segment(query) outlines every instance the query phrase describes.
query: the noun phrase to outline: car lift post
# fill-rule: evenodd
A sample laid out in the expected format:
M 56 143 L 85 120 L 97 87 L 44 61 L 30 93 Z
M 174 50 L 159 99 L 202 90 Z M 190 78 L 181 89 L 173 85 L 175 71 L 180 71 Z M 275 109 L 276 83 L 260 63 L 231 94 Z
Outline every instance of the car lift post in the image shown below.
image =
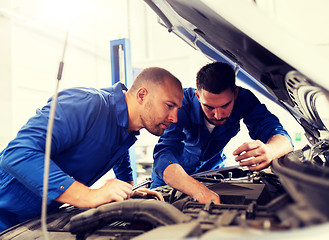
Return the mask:
M 129 89 L 132 84 L 133 80 L 132 76 L 133 72 L 131 61 L 131 54 L 130 41 L 126 38 L 122 38 L 124 39 L 110 40 L 111 56 L 111 65 L 112 81 L 112 85 L 118 82 L 122 82 Z M 133 172 L 133 178 L 135 185 L 137 182 L 137 166 L 136 159 L 135 148 L 133 145 L 129 150 L 130 159 L 131 165 Z

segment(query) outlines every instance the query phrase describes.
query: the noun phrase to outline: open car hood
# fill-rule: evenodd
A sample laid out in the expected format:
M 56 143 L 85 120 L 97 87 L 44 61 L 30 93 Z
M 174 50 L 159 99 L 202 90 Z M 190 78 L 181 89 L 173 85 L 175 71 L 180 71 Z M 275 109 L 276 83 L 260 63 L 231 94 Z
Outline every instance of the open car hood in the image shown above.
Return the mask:
M 328 101 L 325 96 L 329 96 L 328 92 L 329 86 L 326 69 L 329 65 L 329 36 L 320 36 L 321 39 L 306 39 L 296 33 L 298 29 L 292 26 L 288 28 L 259 8 L 252 1 L 238 0 L 202 0 L 144 0 L 158 14 L 160 21 L 169 31 L 177 35 L 194 48 L 202 52 L 212 60 L 226 62 L 232 65 L 236 70 L 237 78 L 250 85 L 250 86 L 288 110 L 305 130 L 308 140 L 313 144 L 327 137 L 328 133 L 325 123 L 328 115 L 325 106 L 329 107 Z M 323 16 L 320 23 L 318 18 L 308 18 L 307 21 L 313 21 L 313 27 L 325 26 L 329 21 L 328 13 L 327 17 Z M 317 8 L 322 11 L 327 7 L 318 3 Z M 312 29 L 305 27 L 302 32 L 307 34 Z M 304 19 L 308 12 L 300 14 Z

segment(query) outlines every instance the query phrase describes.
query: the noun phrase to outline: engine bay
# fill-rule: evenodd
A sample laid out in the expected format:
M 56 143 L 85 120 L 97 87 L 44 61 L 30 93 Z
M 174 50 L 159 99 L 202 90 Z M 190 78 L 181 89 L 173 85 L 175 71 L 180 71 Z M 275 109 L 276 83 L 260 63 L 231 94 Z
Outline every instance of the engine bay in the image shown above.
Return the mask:
M 109 203 L 90 210 L 81 209 L 71 206 L 65 206 L 48 215 L 48 229 L 50 236 L 65 239 L 160 239 L 185 239 L 193 237 L 203 239 L 214 239 L 214 236 L 226 236 L 232 239 L 243 239 L 246 235 L 257 236 L 269 233 L 286 233 L 314 226 L 319 226 L 328 222 L 329 214 L 329 208 L 326 203 L 329 198 L 328 189 L 328 169 L 305 160 L 305 156 L 309 156 L 309 147 L 292 153 L 280 159 L 273 161 L 271 168 L 266 169 L 259 172 L 251 172 L 247 168 L 237 167 L 228 167 L 195 174 L 193 177 L 215 192 L 219 194 L 221 201 L 219 205 L 213 203 L 201 204 L 190 197 L 166 185 L 155 189 L 163 194 L 165 202 L 157 201 L 153 199 L 132 199 L 121 202 Z M 40 219 L 36 218 L 16 226 L 3 233 L 2 239 L 24 239 L 42 236 Z M 323 151 L 315 156 L 322 155 L 327 151 Z

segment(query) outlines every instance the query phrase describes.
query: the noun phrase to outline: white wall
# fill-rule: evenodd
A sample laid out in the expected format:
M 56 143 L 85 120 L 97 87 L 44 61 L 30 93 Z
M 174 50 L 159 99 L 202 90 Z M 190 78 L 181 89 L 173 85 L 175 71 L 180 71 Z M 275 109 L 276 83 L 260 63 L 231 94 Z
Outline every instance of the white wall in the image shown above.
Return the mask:
M 0 109 L 1 113 L 0 122 L 0 149 L 3 149 L 4 143 L 8 141 L 8 136 L 10 136 L 12 131 L 12 82 L 10 81 L 12 73 L 11 68 L 11 58 L 12 60 L 11 48 L 12 44 L 11 39 L 11 27 L 9 19 L 1 19 L 0 22 L 0 57 Z M 10 7 L 10 1 L 1 1 L 0 6 L 6 8 Z
M 1 35 L 0 44 L 1 52 L 0 59 L 1 63 L 0 82 L 1 86 L 0 105 L 2 111 L 0 137 L 0 149 L 4 147 L 10 139 L 14 137 L 17 131 L 35 111 L 35 109 L 44 105 L 55 89 L 58 66 L 62 56 L 65 36 L 68 26 L 67 22 L 63 21 L 63 16 L 55 14 L 63 12 L 59 9 L 52 9 L 56 4 L 65 8 L 64 1 L 37 0 L 19 1 L 0 1 L 0 17 Z M 72 17 L 69 32 L 69 39 L 64 60 L 64 71 L 60 89 L 75 86 L 103 87 L 111 84 L 110 75 L 110 61 L 109 40 L 116 38 L 125 37 L 124 24 L 125 17 L 121 20 L 122 27 L 117 24 L 120 13 L 125 12 L 126 6 L 124 1 L 112 10 L 111 4 L 117 1 L 80 1 L 87 5 L 93 3 L 93 8 L 80 8 Z

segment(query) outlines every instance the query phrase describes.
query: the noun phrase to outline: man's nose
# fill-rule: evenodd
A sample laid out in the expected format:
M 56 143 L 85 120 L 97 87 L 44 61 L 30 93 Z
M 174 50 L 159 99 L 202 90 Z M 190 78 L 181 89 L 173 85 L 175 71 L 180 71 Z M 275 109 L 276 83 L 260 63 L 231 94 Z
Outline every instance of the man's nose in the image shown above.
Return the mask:
M 176 123 L 178 119 L 178 109 L 176 110 L 174 110 L 170 112 L 169 117 L 169 121 L 173 123 Z
M 213 110 L 215 119 L 219 120 L 220 119 L 222 118 L 222 113 L 220 109 L 221 108 L 216 108 Z

